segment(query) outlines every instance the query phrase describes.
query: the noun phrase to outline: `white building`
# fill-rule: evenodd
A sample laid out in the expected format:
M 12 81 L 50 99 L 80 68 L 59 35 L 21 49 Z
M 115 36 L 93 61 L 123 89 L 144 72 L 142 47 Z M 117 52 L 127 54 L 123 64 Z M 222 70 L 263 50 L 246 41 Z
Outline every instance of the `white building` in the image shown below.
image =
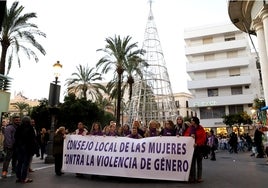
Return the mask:
M 180 93 L 175 93 L 173 94 L 175 102 L 175 103 L 177 110 L 177 114 L 180 115 L 184 117 L 190 118 L 196 115 L 195 111 L 191 108 L 189 108 L 189 100 L 193 98 L 192 94 L 184 92 L 178 92 Z
M 188 82 L 188 89 L 193 95 L 193 99 L 189 99 L 189 107 L 194 108 L 203 126 L 212 128 L 218 132 L 222 132 L 222 128 L 225 130 L 226 126 L 223 122 L 223 115 L 231 114 L 246 111 L 249 115 L 254 99 L 261 96 L 261 87 L 259 73 L 256 67 L 256 59 L 250 48 L 250 41 L 247 34 L 239 30 L 233 25 L 233 24 L 228 23 L 224 24 L 212 25 L 186 29 L 184 33 L 184 39 L 186 44 L 185 49 L 185 53 L 188 61 L 186 66 L 187 72 L 192 79 Z

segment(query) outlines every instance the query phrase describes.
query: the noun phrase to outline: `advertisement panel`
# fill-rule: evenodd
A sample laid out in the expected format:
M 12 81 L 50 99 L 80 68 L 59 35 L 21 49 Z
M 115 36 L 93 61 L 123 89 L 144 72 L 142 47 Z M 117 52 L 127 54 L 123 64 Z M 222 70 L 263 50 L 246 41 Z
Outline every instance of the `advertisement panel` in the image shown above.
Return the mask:
M 0 116 L 1 114 L 2 115 L 3 112 L 8 112 L 10 100 L 10 96 L 11 94 L 9 92 L 3 91 L 0 90 Z M 0 117 L 1 120 L 1 116 Z

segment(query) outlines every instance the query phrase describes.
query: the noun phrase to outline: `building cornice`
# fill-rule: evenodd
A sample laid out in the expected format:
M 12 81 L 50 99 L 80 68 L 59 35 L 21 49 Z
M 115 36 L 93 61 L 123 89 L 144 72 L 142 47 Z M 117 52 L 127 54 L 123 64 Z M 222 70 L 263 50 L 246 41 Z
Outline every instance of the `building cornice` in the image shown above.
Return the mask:
M 251 10 L 253 5 L 255 1 L 249 0 L 242 1 L 234 0 L 229 0 L 228 3 L 228 12 L 230 19 L 235 26 L 242 31 L 246 32 L 247 33 L 256 35 L 255 31 L 251 29 L 252 20 L 251 15 Z

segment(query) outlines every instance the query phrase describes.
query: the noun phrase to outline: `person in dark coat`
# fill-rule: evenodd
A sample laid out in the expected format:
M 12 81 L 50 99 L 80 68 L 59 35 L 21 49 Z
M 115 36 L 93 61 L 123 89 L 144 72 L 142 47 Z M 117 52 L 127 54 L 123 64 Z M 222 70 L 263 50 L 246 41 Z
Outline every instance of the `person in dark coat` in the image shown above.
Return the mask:
M 21 122 L 21 118 L 18 116 L 13 116 L 12 119 L 12 123 L 7 125 L 8 126 L 3 127 L 4 141 L 4 151 L 5 155 L 3 160 L 2 177 L 2 178 L 6 178 L 8 172 L 10 161 L 12 161 L 12 172 L 14 172 L 15 174 L 17 162 L 17 157 L 14 146 L 15 142 L 15 138 L 14 138 L 17 127 L 19 126 Z
M 43 160 L 44 159 L 44 155 L 46 152 L 46 151 L 47 144 L 49 140 L 49 135 L 46 129 L 47 128 L 43 128 L 42 127 L 41 132 L 39 135 L 39 139 L 38 139 L 40 147 L 41 154 L 41 158 L 39 159 Z
M 215 135 L 213 130 L 210 130 L 210 131 L 207 144 L 209 146 L 210 150 L 210 160 L 215 161 L 216 161 L 216 157 L 215 150 L 217 150 L 217 146 L 216 139 L 217 139 Z
M 165 136 L 175 136 L 175 132 L 174 125 L 173 121 L 169 120 L 167 121 L 166 121 L 163 129 L 161 130 L 160 135 Z
M 22 118 L 21 124 L 17 129 L 15 133 L 15 150 L 17 155 L 18 161 L 16 172 L 17 179 L 16 182 L 27 183 L 29 183 L 33 181 L 32 179 L 28 178 L 28 171 L 30 163 L 32 157 L 35 153 L 36 144 L 35 139 L 35 133 L 32 127 L 31 122 L 31 118 L 28 116 L 26 116 Z
M 261 125 L 258 125 L 256 128 L 255 132 L 254 133 L 254 141 L 256 148 L 257 152 L 257 156 L 255 157 L 259 158 L 263 158 L 265 157 L 264 148 L 262 140 L 262 138 L 264 134 L 262 131 Z
M 230 138 L 228 142 L 230 146 L 230 148 L 229 152 L 231 153 L 235 152 L 233 153 L 237 153 L 238 138 L 235 132 L 233 132 L 230 134 Z
M 54 164 L 55 162 L 55 172 L 57 176 L 60 176 L 64 173 L 60 170 L 62 169 L 63 157 L 63 147 L 65 136 L 65 127 L 62 126 L 58 128 L 54 136 L 53 143 L 53 155 L 55 159 Z
M 125 137 L 127 137 L 135 139 L 139 139 L 143 138 L 138 132 L 138 128 L 134 126 L 133 128 L 132 126 L 132 130 L 130 134 Z

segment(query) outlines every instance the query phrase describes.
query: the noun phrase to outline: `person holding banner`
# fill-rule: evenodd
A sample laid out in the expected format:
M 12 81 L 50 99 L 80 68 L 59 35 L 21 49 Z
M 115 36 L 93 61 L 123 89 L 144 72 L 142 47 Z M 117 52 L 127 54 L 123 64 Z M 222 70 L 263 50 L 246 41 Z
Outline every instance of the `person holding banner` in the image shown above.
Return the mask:
M 187 127 L 182 136 L 190 136 L 194 138 L 195 139 L 196 130 L 194 126 L 188 121 L 185 122 L 186 127 Z
M 109 134 L 110 128 L 110 124 L 109 124 L 105 126 L 104 126 L 102 131 L 104 136 Z
M 109 130 L 108 134 L 105 135 L 108 136 L 118 136 L 117 133 L 117 129 L 115 121 L 114 123 L 113 123 L 108 127 L 110 127 Z
M 88 131 L 85 127 L 84 123 L 80 122 L 78 122 L 77 128 L 74 133 L 74 134 L 84 136 L 88 135 Z M 83 174 L 77 173 L 76 172 L 76 177 L 83 177 Z
M 160 135 L 160 131 L 158 129 L 158 122 L 155 120 L 151 120 L 149 123 L 149 130 L 148 128 L 144 135 L 146 137 L 151 137 L 158 136 Z
M 138 132 L 142 137 L 146 136 L 144 135 L 145 133 L 146 132 L 141 129 L 141 124 L 138 120 L 134 120 L 132 124 L 132 127 L 137 127 Z
M 175 127 L 175 132 L 177 136 L 183 136 L 185 131 L 187 130 L 189 126 L 188 125 L 184 123 L 183 117 L 180 115 L 178 117 L 177 115 Z
M 123 133 L 123 126 L 119 126 L 117 129 L 117 136 L 123 137 L 124 136 Z
M 123 136 L 127 136 L 127 135 L 131 134 L 130 128 L 128 124 L 124 124 L 123 127 Z
M 91 135 L 102 136 L 103 134 L 101 124 L 99 122 L 95 122 L 92 124 L 91 131 L 87 134 Z
M 200 125 L 200 122 L 198 117 L 192 117 L 191 120 L 191 126 L 187 129 L 192 129 L 188 132 L 190 132 L 190 135 L 188 136 L 193 136 L 195 139 L 194 150 L 190 172 L 189 181 L 191 183 L 197 182 L 198 183 L 203 182 L 202 175 L 202 164 L 203 154 L 203 150 L 206 144 L 206 133 L 202 125 Z
M 85 127 L 85 126 L 82 122 L 78 122 L 77 128 L 74 133 L 74 134 L 78 135 L 82 135 L 83 136 L 87 135 L 88 131 Z
M 161 131 L 160 134 L 162 136 L 175 136 L 174 124 L 173 121 L 169 120 L 165 122 L 164 127 Z
M 125 137 L 127 137 L 137 139 L 143 138 L 138 132 L 138 128 L 136 127 L 132 127 L 132 130 L 130 134 Z
M 65 127 L 62 126 L 58 128 L 54 136 L 53 141 L 53 155 L 55 159 L 54 161 L 55 165 L 55 172 L 57 176 L 60 176 L 64 173 L 60 170 L 62 169 L 63 159 L 63 148 L 65 136 Z

